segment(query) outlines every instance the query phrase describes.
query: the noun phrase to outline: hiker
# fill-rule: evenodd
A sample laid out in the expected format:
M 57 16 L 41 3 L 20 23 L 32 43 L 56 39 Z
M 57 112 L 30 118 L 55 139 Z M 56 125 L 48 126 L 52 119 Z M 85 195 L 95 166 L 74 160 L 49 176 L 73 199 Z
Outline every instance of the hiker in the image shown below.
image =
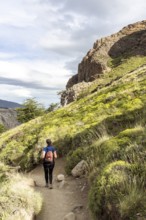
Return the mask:
M 50 189 L 54 188 L 52 186 L 53 175 L 53 171 L 55 164 L 55 160 L 57 157 L 56 149 L 52 146 L 52 141 L 49 139 L 46 140 L 47 146 L 43 148 L 42 155 L 43 161 L 44 171 L 46 184 L 45 186 L 50 188 Z M 48 179 L 50 181 L 48 182 Z M 51 184 L 47 184 L 49 183 L 50 183 Z

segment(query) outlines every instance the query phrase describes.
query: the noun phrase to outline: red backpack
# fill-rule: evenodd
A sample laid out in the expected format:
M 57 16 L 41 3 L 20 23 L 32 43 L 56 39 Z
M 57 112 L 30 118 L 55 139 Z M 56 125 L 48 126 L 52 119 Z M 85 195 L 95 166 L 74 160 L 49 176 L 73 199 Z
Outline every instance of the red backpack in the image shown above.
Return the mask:
M 53 153 L 50 149 L 48 152 L 47 150 L 45 157 L 45 161 L 49 162 L 53 162 L 54 158 Z

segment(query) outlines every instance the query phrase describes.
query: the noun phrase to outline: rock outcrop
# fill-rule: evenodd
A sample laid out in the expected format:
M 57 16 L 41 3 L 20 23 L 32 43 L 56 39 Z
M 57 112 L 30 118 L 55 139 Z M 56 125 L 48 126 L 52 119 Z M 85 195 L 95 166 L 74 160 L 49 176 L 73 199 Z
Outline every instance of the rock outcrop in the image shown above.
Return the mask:
M 20 124 L 17 120 L 17 114 L 15 109 L 6 109 L 0 108 L 0 124 L 2 124 L 6 127 L 5 128 L 9 129 L 15 127 Z
M 66 86 L 66 91 L 62 92 L 61 99 L 61 104 L 64 105 L 76 100 L 78 96 L 82 90 L 82 85 L 93 81 L 101 76 L 106 72 L 110 71 L 108 64 L 109 59 L 118 59 L 119 63 L 121 58 L 126 58 L 132 56 L 142 55 L 146 55 L 146 20 L 128 25 L 117 33 L 107 37 L 97 40 L 94 44 L 92 49 L 88 51 L 86 55 L 78 66 L 78 73 L 70 78 Z M 113 64 L 117 64 L 116 60 Z M 87 87 L 87 85 L 83 87 Z
M 93 83 L 89 82 L 83 82 L 75 84 L 71 87 L 70 87 L 64 91 L 62 92 L 61 97 L 61 105 L 64 106 L 67 104 L 68 104 L 76 100 L 77 100 L 78 97 L 87 90 L 87 88 Z

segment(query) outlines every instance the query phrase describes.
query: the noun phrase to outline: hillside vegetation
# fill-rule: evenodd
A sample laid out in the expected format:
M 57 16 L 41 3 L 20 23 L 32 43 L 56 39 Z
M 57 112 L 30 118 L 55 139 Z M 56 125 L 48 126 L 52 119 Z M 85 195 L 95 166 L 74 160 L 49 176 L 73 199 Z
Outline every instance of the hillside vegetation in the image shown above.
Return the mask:
M 33 219 L 34 214 L 38 214 L 41 209 L 42 203 L 42 198 L 40 194 L 35 192 L 31 186 L 33 186 L 33 181 L 30 179 L 24 177 L 24 176 L 17 173 L 16 172 L 13 167 L 11 167 L 7 166 L 2 163 L 0 163 L 0 219 L 3 220 L 8 220 Z
M 5 164 L 13 166 L 20 166 L 22 170 L 28 170 L 32 169 L 34 165 L 40 163 L 40 152 L 45 143 L 46 138 L 51 138 L 58 150 L 58 153 L 63 156 L 67 155 L 67 165 L 66 170 L 69 174 L 71 170 L 81 159 L 87 160 L 88 165 L 90 189 L 89 198 L 89 205 L 92 211 L 94 218 L 99 220 L 130 220 L 139 219 L 141 220 L 146 218 L 146 196 L 145 192 L 146 184 L 146 164 L 145 160 L 146 154 L 146 63 L 146 56 L 136 56 L 123 59 L 120 58 L 110 59 L 108 64 L 112 70 L 93 83 L 88 89 L 81 94 L 78 100 L 68 105 L 22 125 L 12 130 L 3 133 L 0 137 L 0 160 Z

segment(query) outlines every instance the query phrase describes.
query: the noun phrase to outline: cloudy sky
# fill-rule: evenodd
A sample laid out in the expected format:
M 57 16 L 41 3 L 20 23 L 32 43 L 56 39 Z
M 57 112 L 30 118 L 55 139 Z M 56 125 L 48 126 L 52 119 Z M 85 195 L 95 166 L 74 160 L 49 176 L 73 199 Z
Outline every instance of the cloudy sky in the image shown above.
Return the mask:
M 145 0 L 95 0 L 6 0 L 4 1 L 0 0 L 0 99 L 12 101 L 21 103 L 28 98 L 35 98 L 38 102 L 42 103 L 47 107 L 52 103 L 59 102 L 58 92 L 64 89 L 69 77 L 77 73 L 78 64 L 89 49 L 93 47 L 93 43 L 98 39 L 116 32 L 128 24 L 146 19 L 146 4 Z

